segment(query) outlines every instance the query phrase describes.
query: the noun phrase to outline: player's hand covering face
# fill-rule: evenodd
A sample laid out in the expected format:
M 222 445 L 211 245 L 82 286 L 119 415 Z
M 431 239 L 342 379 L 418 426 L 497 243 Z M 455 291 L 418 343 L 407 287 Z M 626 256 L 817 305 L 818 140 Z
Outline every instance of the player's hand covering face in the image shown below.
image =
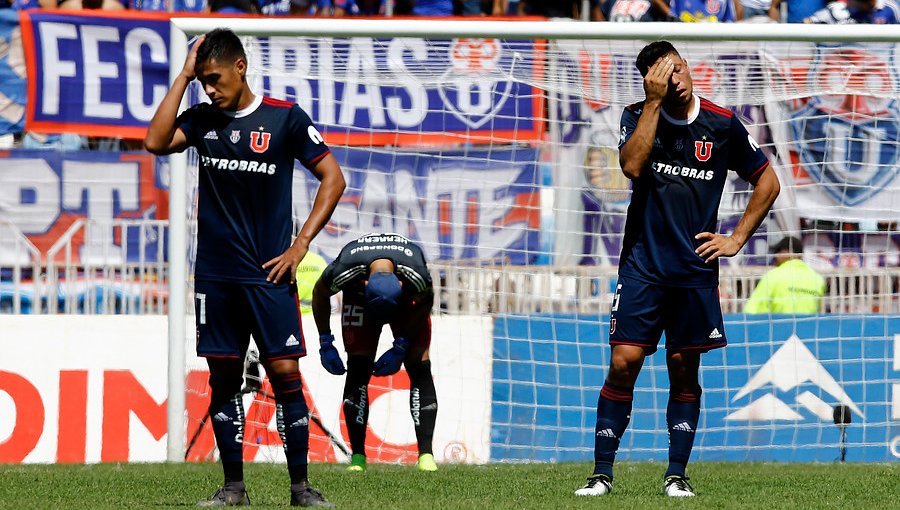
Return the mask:
M 246 60 L 239 58 L 232 63 L 223 63 L 213 59 L 196 64 L 197 77 L 214 107 L 224 110 L 233 111 L 238 110 L 238 105 L 244 84 L 244 77 L 246 70 Z
M 689 67 L 686 61 L 676 54 L 668 55 L 673 65 L 672 72 L 669 79 L 666 100 L 673 105 L 684 106 L 689 104 L 693 95 L 692 86 L 692 79 Z

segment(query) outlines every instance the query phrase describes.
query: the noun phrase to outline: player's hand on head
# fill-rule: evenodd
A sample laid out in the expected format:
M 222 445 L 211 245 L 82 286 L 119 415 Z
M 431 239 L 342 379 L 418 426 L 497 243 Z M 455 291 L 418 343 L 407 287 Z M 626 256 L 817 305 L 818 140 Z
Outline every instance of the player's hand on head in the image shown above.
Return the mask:
M 263 269 L 268 269 L 269 273 L 266 278 L 268 282 L 279 283 L 285 275 L 292 286 L 295 284 L 295 277 L 297 267 L 308 251 L 308 247 L 304 244 L 296 242 L 285 251 L 285 252 L 263 264 Z
M 674 71 L 674 64 L 669 56 L 664 56 L 655 62 L 648 70 L 643 83 L 646 96 L 646 101 L 650 102 L 657 101 L 661 102 L 665 97 L 667 93 L 671 77 Z
M 735 255 L 742 247 L 739 242 L 732 237 L 728 236 L 724 236 L 709 232 L 703 232 L 696 235 L 694 239 L 704 241 L 695 251 L 707 264 L 720 257 L 730 257 Z
M 196 62 L 197 52 L 200 45 L 205 40 L 205 35 L 199 36 L 192 46 L 186 58 L 182 73 L 186 77 L 192 81 L 196 76 Z

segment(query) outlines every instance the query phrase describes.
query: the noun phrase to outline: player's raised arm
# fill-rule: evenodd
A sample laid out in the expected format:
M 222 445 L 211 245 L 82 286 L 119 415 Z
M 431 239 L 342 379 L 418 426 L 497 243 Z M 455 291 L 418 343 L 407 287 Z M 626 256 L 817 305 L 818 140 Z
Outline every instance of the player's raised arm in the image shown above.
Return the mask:
M 628 127 L 623 125 L 623 136 L 627 138 L 620 148 L 620 165 L 624 174 L 630 179 L 637 179 L 648 164 L 654 141 L 663 100 L 666 96 L 669 86 L 669 82 L 674 70 L 674 64 L 670 56 L 664 56 L 657 61 L 648 69 L 644 79 L 644 86 L 646 97 L 636 126 L 631 134 L 627 132 Z
M 163 155 L 184 151 L 187 147 L 187 137 L 176 125 L 176 119 L 183 95 L 189 84 L 196 76 L 195 68 L 197 51 L 206 36 L 201 36 L 193 45 L 186 59 L 182 72 L 178 75 L 157 109 L 150 123 L 143 143 L 146 150 L 154 154 Z

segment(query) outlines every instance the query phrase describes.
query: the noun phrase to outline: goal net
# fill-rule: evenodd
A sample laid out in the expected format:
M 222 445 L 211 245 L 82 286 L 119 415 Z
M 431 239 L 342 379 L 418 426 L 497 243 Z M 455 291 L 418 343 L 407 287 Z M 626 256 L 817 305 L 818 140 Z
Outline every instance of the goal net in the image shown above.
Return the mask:
M 703 409 L 693 457 L 697 460 L 831 461 L 844 454 L 851 460 L 882 461 L 900 456 L 900 335 L 897 301 L 900 205 L 897 60 L 900 45 L 884 27 L 795 27 L 752 25 L 587 24 L 568 22 L 175 19 L 172 67 L 180 70 L 188 37 L 225 25 L 242 34 L 248 52 L 250 85 L 254 92 L 297 103 L 313 118 L 345 174 L 348 187 L 328 225 L 311 247 L 329 262 L 348 241 L 369 232 L 399 232 L 424 247 L 435 281 L 432 356 L 439 406 L 434 452 L 439 462 L 591 460 L 597 397 L 609 363 L 608 318 L 631 187 L 618 167 L 619 120 L 624 106 L 643 99 L 642 80 L 633 63 L 638 51 L 651 39 L 670 38 L 689 64 L 696 93 L 737 114 L 774 166 L 784 190 L 770 215 L 739 255 L 722 261 L 721 294 L 729 346 L 703 356 Z M 759 279 L 773 265 L 768 246 L 786 236 L 801 237 L 806 247 L 802 258 L 825 277 L 829 287 L 817 316 L 744 315 L 744 304 Z M 326 373 L 319 364 L 316 326 L 307 316 L 303 321 L 308 357 L 300 361 L 312 415 L 310 459 L 314 461 L 347 461 L 349 442 L 341 406 L 343 379 Z M 409 462 L 416 458 L 407 375 L 403 371 L 389 378 L 372 378 L 367 446 L 370 462 Z M 637 384 L 631 424 L 617 458 L 665 460 L 668 383 L 663 353 L 648 358 Z M 206 366 L 186 348 L 186 412 L 171 404 L 170 428 L 186 421 L 185 444 L 172 446 L 189 460 L 215 459 L 216 452 L 206 413 Z M 268 383 L 251 360 L 247 365 L 245 455 L 248 460 L 283 460 Z M 731 173 L 719 209 L 719 233 L 733 231 L 753 189 Z M 316 180 L 298 164 L 294 184 L 295 222 L 303 224 L 318 186 Z M 197 174 L 192 157 L 173 159 L 173 180 L 183 164 Z M 182 219 L 190 217 L 195 197 L 188 185 Z M 191 313 L 190 279 L 184 275 L 186 308 Z M 339 298 L 334 302 L 333 331 L 339 332 Z M 180 384 L 176 352 L 172 386 Z M 190 101 L 204 100 L 195 88 Z

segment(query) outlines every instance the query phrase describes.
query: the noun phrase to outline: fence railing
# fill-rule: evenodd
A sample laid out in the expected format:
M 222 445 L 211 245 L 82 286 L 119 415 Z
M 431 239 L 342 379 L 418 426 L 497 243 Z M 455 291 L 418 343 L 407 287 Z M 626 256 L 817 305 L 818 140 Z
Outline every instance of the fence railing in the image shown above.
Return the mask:
M 0 313 L 62 314 L 166 314 L 168 301 L 166 249 L 168 226 L 165 220 L 121 219 L 101 222 L 78 218 L 44 255 L 12 224 L 0 221 Z M 500 313 L 530 314 L 538 313 L 590 314 L 608 313 L 616 285 L 616 268 L 591 266 L 513 266 L 500 263 L 432 262 L 430 266 L 434 283 L 436 313 L 486 315 Z M 900 268 L 835 269 L 820 272 L 827 280 L 828 289 L 821 312 L 900 314 Z M 740 313 L 766 267 L 722 267 L 720 278 L 721 303 L 724 313 Z
M 41 262 L 41 253 L 16 225 L 8 221 L 0 220 L 0 313 L 10 312 L 15 314 L 31 312 L 29 304 L 35 296 L 41 295 L 43 291 L 40 286 Z

